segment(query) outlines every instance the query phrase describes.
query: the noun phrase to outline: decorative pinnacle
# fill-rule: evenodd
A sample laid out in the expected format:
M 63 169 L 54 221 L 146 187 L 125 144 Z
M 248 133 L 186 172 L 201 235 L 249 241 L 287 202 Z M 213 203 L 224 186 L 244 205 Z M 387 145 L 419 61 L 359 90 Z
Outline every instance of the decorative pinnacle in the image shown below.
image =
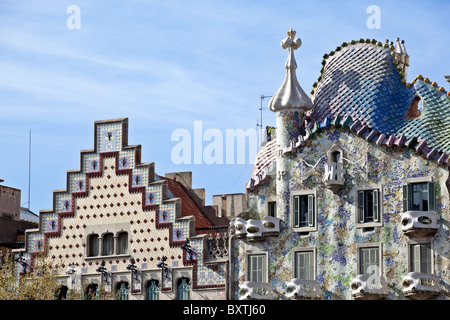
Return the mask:
M 288 37 L 282 40 L 281 45 L 283 49 L 289 49 L 288 57 L 285 64 L 286 72 L 285 78 L 281 86 L 269 102 L 269 109 L 274 112 L 282 110 L 297 110 L 303 112 L 311 109 L 313 105 L 310 99 L 303 90 L 297 80 L 296 73 L 297 66 L 293 51 L 297 49 L 303 44 L 299 38 L 295 38 L 296 32 L 292 28 L 287 31 Z
M 294 39 L 295 35 L 296 35 L 296 31 L 291 28 L 287 32 L 288 38 L 283 39 L 281 43 L 282 48 L 285 49 L 289 48 L 295 50 L 299 48 L 302 44 L 301 39 L 297 38 Z

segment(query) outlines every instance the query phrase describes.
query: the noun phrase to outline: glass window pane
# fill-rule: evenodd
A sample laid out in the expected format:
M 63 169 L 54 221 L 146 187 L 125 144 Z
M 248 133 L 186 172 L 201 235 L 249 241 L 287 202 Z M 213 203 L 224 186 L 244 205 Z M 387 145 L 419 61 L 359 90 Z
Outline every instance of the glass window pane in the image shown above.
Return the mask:
M 314 280 L 314 265 L 313 252 L 311 251 L 306 251 L 302 252 L 296 252 L 295 255 L 295 264 L 294 277 L 303 280 Z
M 265 255 L 263 254 L 260 254 L 256 255 L 249 255 L 248 259 L 248 265 L 249 271 L 248 275 L 249 281 L 252 281 L 260 283 L 265 282 L 266 271 L 265 268 L 266 268 L 265 263 Z
M 379 275 L 379 260 L 378 258 L 379 252 L 377 247 L 373 247 L 369 248 L 361 248 L 360 251 L 360 273 L 363 274 L 373 274 L 374 272 L 374 267 L 376 267 L 375 270 L 376 274 Z
M 114 252 L 114 238 L 112 233 L 108 233 L 103 235 L 103 247 L 102 254 L 105 255 L 112 255 Z
M 118 254 L 126 254 L 127 252 L 128 238 L 128 234 L 125 232 L 121 232 L 118 237 Z
M 89 236 L 89 249 L 88 256 L 97 256 L 99 253 L 99 236 L 94 234 Z

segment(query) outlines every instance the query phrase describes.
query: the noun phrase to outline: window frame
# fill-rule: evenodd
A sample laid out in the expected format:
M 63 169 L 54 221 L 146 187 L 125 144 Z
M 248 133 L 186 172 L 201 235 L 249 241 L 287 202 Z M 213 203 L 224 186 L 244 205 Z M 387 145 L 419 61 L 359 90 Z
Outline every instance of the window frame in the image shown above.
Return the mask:
M 384 205 L 383 201 L 384 197 L 383 186 L 379 184 L 370 184 L 362 186 L 356 188 L 354 197 L 355 201 L 355 222 L 356 228 L 365 228 L 378 227 L 383 225 Z M 360 216 L 360 192 L 366 193 L 368 191 L 377 191 L 378 196 L 377 200 L 379 201 L 377 203 L 378 211 L 377 213 L 378 217 L 377 221 L 374 216 L 374 221 L 361 221 Z
M 312 254 L 312 272 L 313 276 L 312 279 L 300 279 L 303 280 L 316 280 L 317 274 L 316 275 L 317 270 L 316 249 L 315 247 L 305 247 L 303 248 L 297 248 L 293 250 L 292 255 L 292 277 L 295 278 L 299 278 L 297 275 L 297 263 L 296 265 L 297 259 L 297 254 L 299 253 L 303 253 L 308 252 Z
M 87 240 L 87 257 L 100 257 L 100 238 L 98 234 L 92 233 L 88 235 Z M 96 237 L 96 243 L 95 245 L 91 242 L 93 241 L 92 238 L 95 237 Z M 96 254 L 93 253 L 93 250 L 97 251 L 96 252 Z
M 246 261 L 246 271 L 245 276 L 247 281 L 251 281 L 259 283 L 268 283 L 268 256 L 267 252 L 255 251 L 256 252 L 251 251 L 253 252 L 247 252 Z M 265 269 L 261 270 L 265 273 L 261 276 L 262 282 L 255 281 L 250 275 L 252 273 L 251 266 L 251 261 L 250 263 L 251 258 L 257 256 L 262 257 L 263 261 L 263 268 Z
M 403 212 L 413 211 L 434 212 L 436 211 L 436 182 L 432 180 L 432 177 L 428 176 L 427 177 L 411 178 L 406 179 L 405 183 L 402 187 L 403 192 L 402 196 L 403 202 L 402 206 Z M 413 201 L 414 203 L 413 194 L 414 194 L 413 189 L 413 184 L 424 184 L 427 183 L 428 210 L 413 210 Z
M 187 300 L 191 300 L 192 291 L 192 287 L 190 278 L 186 277 L 181 277 L 177 279 L 176 284 L 176 300 Z M 189 291 L 186 291 L 182 292 L 180 287 L 183 285 L 183 279 L 186 279 L 186 281 L 185 285 L 189 287 Z M 186 298 L 184 295 L 180 295 L 180 293 L 183 294 L 187 294 L 187 298 L 188 299 L 184 299 Z
M 105 232 L 107 233 L 102 234 L 101 238 L 102 238 L 101 252 L 101 256 L 110 256 L 115 255 L 115 237 L 114 233 L 110 232 Z M 108 248 L 109 243 L 111 246 L 111 248 Z M 111 253 L 107 253 L 110 251 L 111 251 Z M 108 250 L 108 252 L 105 251 Z M 108 238 L 105 237 L 107 236 Z M 104 241 L 107 240 L 109 241 Z M 111 243 L 108 242 L 110 241 Z
M 310 190 L 292 191 L 290 198 L 290 213 L 291 219 L 290 223 L 295 233 L 296 232 L 312 232 L 317 231 L 317 217 L 318 213 L 317 202 L 317 192 L 318 191 L 315 189 Z M 313 197 L 311 202 L 313 206 L 312 211 L 312 220 L 311 218 L 312 226 L 309 222 L 307 226 L 296 226 L 295 222 L 296 222 L 295 204 L 295 200 L 298 196 L 302 197 L 303 196 Z M 308 210 L 310 210 L 310 198 L 308 198 Z
M 424 274 L 434 274 L 435 272 L 434 263 L 435 265 L 434 250 L 434 243 L 431 238 L 425 237 L 424 238 L 420 238 L 414 239 L 408 241 L 408 272 L 416 272 Z M 421 271 L 417 271 L 412 269 L 413 263 L 412 246 L 417 245 L 422 245 L 425 244 L 429 244 L 430 246 L 430 268 L 429 273 L 425 273 Z
M 268 216 L 277 217 L 277 203 L 276 198 L 271 197 L 271 198 L 266 199 L 265 212 L 267 217 Z M 270 204 L 272 203 L 276 204 L 275 205 L 274 216 L 270 215 Z
M 124 231 L 121 231 L 117 233 L 117 243 L 116 254 L 119 255 L 123 255 L 128 254 L 128 242 L 129 244 L 128 236 L 128 232 Z M 126 236 L 125 241 L 120 237 L 124 236 L 124 235 Z M 125 247 L 122 242 L 123 242 L 124 241 L 125 245 Z
M 362 244 L 358 244 L 357 247 L 357 274 L 364 274 L 361 269 L 361 265 L 363 261 L 362 262 L 361 249 L 377 248 L 378 252 L 378 256 L 377 254 L 378 262 L 378 269 L 379 273 L 376 275 L 381 277 L 383 274 L 383 263 L 382 244 L 380 243 L 366 243 Z
M 161 291 L 160 289 L 159 280 L 155 279 L 149 279 L 146 284 L 145 299 L 148 300 L 159 300 L 160 292 Z M 149 291 L 150 287 L 156 288 L 156 290 L 150 290 Z M 158 299 L 150 299 L 148 298 L 152 297 L 154 296 Z M 157 285 L 153 286 L 152 287 L 152 283 L 154 283 Z

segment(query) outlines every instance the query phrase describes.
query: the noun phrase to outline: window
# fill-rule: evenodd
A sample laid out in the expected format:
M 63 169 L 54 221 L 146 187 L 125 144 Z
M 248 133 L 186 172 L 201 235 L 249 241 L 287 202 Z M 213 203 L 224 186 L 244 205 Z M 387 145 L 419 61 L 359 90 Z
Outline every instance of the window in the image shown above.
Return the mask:
M 435 192 L 434 182 L 420 182 L 416 183 L 409 183 L 403 186 L 403 205 L 404 211 L 435 211 Z
M 58 300 L 66 300 L 68 297 L 68 287 L 64 285 L 62 285 L 58 287 L 58 288 L 55 292 L 55 299 Z
M 294 227 L 300 228 L 305 227 L 314 227 L 315 223 L 314 222 L 315 217 L 314 214 L 314 195 L 295 195 L 293 198 Z
M 93 256 L 98 256 L 99 254 L 99 238 L 97 234 L 90 234 L 88 240 L 88 256 L 92 257 Z
M 417 272 L 427 274 L 432 274 L 432 252 L 430 243 L 419 243 L 417 244 L 410 244 L 410 268 L 411 272 Z
M 129 288 L 129 286 L 127 282 L 118 282 L 116 286 L 116 291 L 117 299 L 120 300 L 128 300 Z
M 177 300 L 189 300 L 190 298 L 190 288 L 189 279 L 187 278 L 180 278 L 177 283 Z
M 85 301 L 86 300 L 97 300 L 99 299 L 98 284 L 94 283 L 90 283 L 86 288 L 87 289 L 83 292 Z
M 357 197 L 358 203 L 357 207 L 358 215 L 358 223 L 379 222 L 380 220 L 379 195 L 379 190 L 375 189 L 376 190 L 359 190 L 358 193 L 358 199 Z
M 339 161 L 340 163 L 341 155 L 341 151 L 335 151 L 331 153 L 331 158 L 332 162 L 338 163 Z
M 299 251 L 295 252 L 294 257 L 294 277 L 303 280 L 315 280 L 314 269 L 314 253 L 311 249 L 311 251 Z
M 159 300 L 159 290 L 158 281 L 156 280 L 151 280 L 147 282 L 146 295 L 146 300 Z
M 102 255 L 113 255 L 114 253 L 114 237 L 112 233 L 107 233 L 103 235 L 102 250 Z
M 269 201 L 268 204 L 268 216 L 272 217 L 276 217 L 276 201 Z
M 126 254 L 128 250 L 128 236 L 127 232 L 120 232 L 118 236 L 118 243 L 117 254 Z
M 248 256 L 248 281 L 251 281 L 261 283 L 265 283 L 266 281 L 266 255 L 264 254 L 252 254 Z
M 374 273 L 379 276 L 380 275 L 379 266 L 380 268 L 379 261 L 379 248 L 377 247 L 363 247 L 359 249 L 359 273 L 362 274 L 374 274 Z

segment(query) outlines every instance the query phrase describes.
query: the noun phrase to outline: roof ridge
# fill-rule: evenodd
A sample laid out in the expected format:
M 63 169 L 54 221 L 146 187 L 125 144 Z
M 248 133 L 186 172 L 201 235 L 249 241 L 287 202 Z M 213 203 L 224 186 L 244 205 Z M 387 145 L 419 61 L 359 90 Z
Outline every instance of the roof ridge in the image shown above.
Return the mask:
M 420 74 L 415 77 L 417 78 L 411 81 L 411 85 L 413 85 L 419 80 L 431 85 L 433 87 L 439 92 L 440 92 L 447 95 L 447 96 L 450 100 L 450 91 L 446 91 L 444 87 L 442 86 L 438 87 L 437 81 L 436 83 L 435 81 L 431 82 L 430 78 L 424 77 Z

